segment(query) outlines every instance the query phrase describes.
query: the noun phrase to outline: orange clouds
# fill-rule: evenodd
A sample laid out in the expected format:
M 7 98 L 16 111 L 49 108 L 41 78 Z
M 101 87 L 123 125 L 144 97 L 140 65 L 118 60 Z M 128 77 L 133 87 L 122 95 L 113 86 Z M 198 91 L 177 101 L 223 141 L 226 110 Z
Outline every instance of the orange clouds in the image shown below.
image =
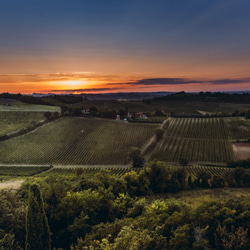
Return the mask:
M 250 90 L 250 77 L 242 78 L 220 78 L 216 79 L 192 78 L 172 78 L 168 77 L 154 78 L 145 78 L 133 75 L 98 74 L 91 72 L 77 72 L 75 73 L 36 74 L 10 74 L 0 75 L 0 92 L 4 92 L 28 94 L 35 92 L 48 93 L 63 93 L 67 94 L 72 93 L 96 93 L 119 92 L 146 92 L 169 91 L 174 92 L 183 91 L 190 92 L 209 91 Z

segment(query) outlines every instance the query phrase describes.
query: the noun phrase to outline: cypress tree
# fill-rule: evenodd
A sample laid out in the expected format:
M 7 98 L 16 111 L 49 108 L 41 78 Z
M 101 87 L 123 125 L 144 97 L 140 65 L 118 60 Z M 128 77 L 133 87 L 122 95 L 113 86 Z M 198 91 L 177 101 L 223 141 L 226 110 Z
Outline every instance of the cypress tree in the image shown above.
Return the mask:
M 51 248 L 51 240 L 49 227 L 47 219 L 44 208 L 43 197 L 42 199 L 40 187 L 36 184 L 32 184 L 30 187 L 29 198 L 28 209 L 26 221 L 26 244 L 25 246 L 26 250 L 50 250 Z

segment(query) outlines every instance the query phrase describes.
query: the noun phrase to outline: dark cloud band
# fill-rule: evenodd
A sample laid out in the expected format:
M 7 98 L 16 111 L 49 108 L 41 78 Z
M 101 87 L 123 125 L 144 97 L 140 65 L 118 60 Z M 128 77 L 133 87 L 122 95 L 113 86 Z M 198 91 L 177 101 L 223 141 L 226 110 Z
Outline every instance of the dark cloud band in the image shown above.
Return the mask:
M 194 79 L 176 78 L 151 78 L 147 79 L 143 79 L 136 81 L 132 82 L 120 83 L 115 83 L 118 84 L 123 84 L 136 86 L 137 85 L 144 85 L 148 86 L 161 85 L 180 85 L 197 84 L 201 84 L 203 83 L 216 85 L 227 84 L 233 84 L 250 82 L 250 78 L 231 79 L 227 79 L 207 80 L 198 80 Z

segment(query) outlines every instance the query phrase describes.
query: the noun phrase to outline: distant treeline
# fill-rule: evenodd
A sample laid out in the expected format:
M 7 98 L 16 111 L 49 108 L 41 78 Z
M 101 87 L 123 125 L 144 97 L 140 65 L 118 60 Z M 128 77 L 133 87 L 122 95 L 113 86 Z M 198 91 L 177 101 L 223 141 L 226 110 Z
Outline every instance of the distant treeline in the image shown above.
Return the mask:
M 247 169 L 249 169 L 250 167 L 250 158 L 246 159 L 248 160 L 243 160 L 228 162 L 227 165 L 229 168 L 233 168 L 240 167 Z
M 82 101 L 82 97 L 80 96 L 62 95 L 64 96 L 58 95 L 56 95 L 48 97 L 35 97 L 30 95 L 14 94 L 6 93 L 2 93 L 1 95 L 0 93 L 0 98 L 11 99 L 13 99 L 21 101 L 25 103 L 33 104 L 46 105 L 55 106 L 55 103 L 51 100 L 55 100 L 60 103 L 68 104 L 72 104 L 77 103 Z
M 43 99 L 44 98 L 39 98 L 31 96 L 26 96 L 25 94 L 25 96 L 19 93 L 19 94 L 2 93 L 1 95 L 0 93 L 0 98 L 13 99 L 21 101 L 25 103 L 33 104 L 46 105 L 54 106 L 54 104 L 50 102 Z
M 55 100 L 65 104 L 74 104 L 82 101 L 83 100 L 82 96 L 76 95 L 55 95 L 49 98 L 53 98 Z
M 193 93 L 186 93 L 184 91 L 176 93 L 160 97 L 155 97 L 154 100 L 179 100 L 197 102 L 213 102 L 234 103 L 250 103 L 250 95 L 249 93 L 245 93 L 239 94 L 233 93 L 233 94 L 221 92 L 201 92 L 197 94 Z

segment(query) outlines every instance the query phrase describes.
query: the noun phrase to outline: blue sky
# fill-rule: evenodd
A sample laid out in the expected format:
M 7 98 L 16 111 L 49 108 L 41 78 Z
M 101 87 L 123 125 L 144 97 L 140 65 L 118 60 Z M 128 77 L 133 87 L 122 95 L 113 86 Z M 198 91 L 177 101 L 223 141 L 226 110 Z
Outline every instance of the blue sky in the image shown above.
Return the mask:
M 54 87 L 70 89 L 103 88 L 116 84 L 123 83 L 120 90 L 123 91 L 126 82 L 135 82 L 134 87 L 127 86 L 133 90 L 151 91 L 148 85 L 144 86 L 135 83 L 145 79 L 173 79 L 178 78 L 187 79 L 182 82 L 196 82 L 191 84 L 178 85 L 175 89 L 191 90 L 231 90 L 237 90 L 250 89 L 244 79 L 249 79 L 250 53 L 250 1 L 246 0 L 205 0 L 164 0 L 129 0 L 125 1 L 109 0 L 105 1 L 101 0 L 0 0 L 0 92 L 8 90 L 7 85 L 12 86 L 10 90 L 24 91 L 29 88 L 38 90 L 37 82 L 39 82 L 40 91 L 44 91 Z M 60 78 L 50 80 L 50 75 L 59 74 L 70 77 L 63 81 L 72 81 L 69 85 L 64 82 L 60 85 Z M 164 80 L 165 84 L 159 84 L 159 90 L 173 90 L 174 81 L 168 86 L 169 81 Z M 217 80 L 234 79 L 234 86 L 230 80 L 227 85 L 214 84 Z M 41 79 L 46 79 L 43 89 L 41 86 Z M 81 72 L 80 76 L 74 73 Z M 7 80 L 6 75 L 11 75 Z M 157 85 L 156 81 L 153 86 Z

